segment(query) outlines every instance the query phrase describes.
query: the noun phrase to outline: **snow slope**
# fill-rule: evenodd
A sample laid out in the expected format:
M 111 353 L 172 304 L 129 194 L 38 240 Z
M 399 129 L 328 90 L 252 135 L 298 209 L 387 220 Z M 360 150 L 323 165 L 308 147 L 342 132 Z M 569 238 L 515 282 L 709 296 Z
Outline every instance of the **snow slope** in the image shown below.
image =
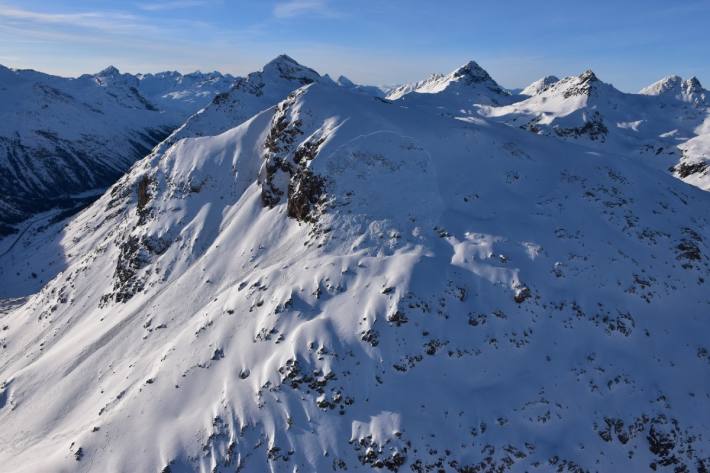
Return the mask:
M 7 471 L 279 472 L 346 471 L 706 471 L 709 465 L 710 371 L 707 338 L 710 195 L 630 158 L 482 120 L 467 123 L 423 108 L 401 106 L 314 80 L 277 104 L 220 135 L 183 139 L 148 156 L 65 229 L 66 243 L 75 257 L 64 271 L 24 305 L 0 316 L 0 460 Z
M 675 174 L 686 182 L 707 191 L 710 191 L 710 118 L 708 118 L 702 128 L 709 130 L 687 141 L 679 146 L 682 156 L 679 162 L 671 169 Z
M 446 76 L 440 73 L 434 73 L 427 78 L 416 82 L 403 84 L 391 87 L 387 92 L 386 98 L 390 100 L 396 100 L 407 94 L 420 90 L 427 90 L 431 84 L 440 83 Z

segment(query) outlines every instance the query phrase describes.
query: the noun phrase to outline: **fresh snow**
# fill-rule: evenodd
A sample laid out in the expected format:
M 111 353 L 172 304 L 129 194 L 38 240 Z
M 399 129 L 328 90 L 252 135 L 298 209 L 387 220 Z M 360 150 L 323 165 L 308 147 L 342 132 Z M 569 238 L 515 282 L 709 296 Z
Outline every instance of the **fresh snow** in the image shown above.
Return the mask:
M 0 460 L 7 471 L 285 472 L 328 471 L 706 471 L 710 464 L 708 305 L 710 195 L 626 150 L 621 134 L 644 129 L 632 113 L 611 116 L 626 125 L 605 137 L 604 144 L 587 136 L 556 136 L 554 127 L 575 114 L 606 113 L 625 100 L 653 111 L 652 96 L 625 96 L 589 73 L 562 80 L 510 110 L 497 110 L 491 98 L 513 97 L 498 91 L 473 67 L 469 78 L 453 73 L 449 83 L 387 101 L 333 82 L 283 55 L 220 96 L 126 174 L 97 201 L 50 235 L 65 256 L 61 273 L 27 301 L 7 300 L 0 305 Z M 513 116 L 541 117 L 538 130 L 512 125 Z M 668 112 L 688 110 L 667 100 Z M 678 119 L 702 126 L 695 115 Z

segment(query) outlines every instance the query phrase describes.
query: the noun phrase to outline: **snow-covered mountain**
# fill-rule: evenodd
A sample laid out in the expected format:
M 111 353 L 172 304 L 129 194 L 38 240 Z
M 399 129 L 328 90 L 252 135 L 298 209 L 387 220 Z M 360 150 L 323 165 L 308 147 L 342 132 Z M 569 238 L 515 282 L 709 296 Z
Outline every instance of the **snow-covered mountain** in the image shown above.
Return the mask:
M 708 319 L 710 259 L 709 195 L 630 157 L 480 119 L 466 122 L 425 107 L 408 107 L 349 90 L 281 58 L 205 109 L 195 120 L 218 126 L 216 108 L 232 103 L 220 120 L 239 119 L 238 108 L 281 93 L 264 75 L 305 84 L 279 102 L 218 135 L 188 138 L 158 148 L 66 227 L 61 243 L 69 256 L 66 269 L 25 304 L 0 314 L 0 462 L 10 472 L 101 471 L 194 472 L 427 471 L 706 471 L 710 465 Z
M 510 92 L 501 87 L 489 74 L 473 60 L 446 75 L 435 74 L 424 80 L 416 83 L 402 85 L 388 92 L 386 99 L 395 100 L 404 105 L 427 108 L 432 108 L 444 113 L 457 114 L 467 114 L 475 112 L 477 105 L 488 105 L 495 106 L 509 104 L 515 100 Z
M 321 78 L 316 72 L 299 64 L 288 56 L 279 56 L 265 66 L 262 71 L 237 80 L 237 84 L 233 89 L 218 96 L 204 109 L 200 111 L 161 143 L 158 152 L 164 150 L 181 138 L 206 135 L 212 136 L 239 125 L 256 113 L 273 106 L 283 99 L 293 90 L 312 80 L 363 92 L 360 88 L 338 84 L 326 77 Z M 22 224 L 22 229 L 16 234 L 0 240 L 0 277 L 4 283 L 0 289 L 0 298 L 24 296 L 36 292 L 58 273 L 64 270 L 71 259 L 71 252 L 62 244 L 64 224 L 67 217 L 98 197 L 94 193 L 77 195 L 77 202 L 71 201 L 72 206 L 66 211 L 53 210 L 36 215 Z M 113 67 L 106 72 L 100 74 L 102 83 L 117 82 L 135 83 L 136 77 L 121 74 Z
M 655 96 L 671 104 L 679 102 L 690 105 L 690 107 L 683 107 L 683 114 L 692 120 L 692 129 L 690 133 L 697 135 L 678 145 L 681 155 L 680 161 L 671 168 L 675 175 L 687 182 L 706 190 L 710 190 L 710 130 L 710 92 L 704 89 L 696 77 L 684 80 L 678 76 L 671 76 L 657 82 L 646 88 L 642 89 L 641 94 Z
M 685 80 L 678 76 L 674 75 L 665 78 L 641 90 L 640 93 L 644 95 L 649 95 L 678 100 L 689 103 L 696 106 L 710 106 L 710 95 L 702 86 L 696 77 Z
M 257 113 L 276 104 L 298 87 L 315 82 L 333 83 L 332 78 L 323 79 L 316 71 L 302 65 L 287 55 L 281 55 L 265 65 L 262 70 L 237 79 L 231 89 L 216 96 L 209 105 L 191 117 L 165 141 L 164 146 L 172 144 L 183 138 L 199 136 L 212 136 L 228 130 L 242 123 Z
M 153 146 L 165 137 L 177 123 L 161 112 L 138 91 L 133 76 L 123 76 L 112 68 L 93 76 L 83 76 L 77 79 L 67 79 L 30 71 L 18 71 L 0 67 L 0 182 L 0 223 L 4 225 L 22 220 L 35 213 L 61 204 L 73 205 L 71 196 L 97 188 L 105 188 L 123 174 L 133 162 L 147 154 Z
M 114 66 L 97 73 L 73 79 L 57 77 L 29 70 L 13 70 L 0 66 L 0 189 L 0 235 L 14 230 L 8 225 L 19 222 L 37 213 L 57 206 L 71 208 L 85 201 L 87 191 L 103 190 L 121 176 L 132 163 L 148 154 L 151 148 L 167 136 L 191 114 L 203 107 L 217 91 L 231 83 L 231 78 L 214 74 L 181 76 L 176 73 L 141 76 L 120 73 Z
M 708 157 L 705 138 L 693 139 L 709 130 L 710 104 L 707 100 L 709 95 L 695 78 L 684 81 L 676 76 L 669 77 L 645 89 L 639 94 L 624 93 L 603 82 L 590 70 L 578 76 L 570 76 L 542 87 L 537 83 L 530 86 L 538 91 L 525 100 L 501 107 L 480 107 L 481 114 L 510 125 L 565 140 L 570 140 L 605 149 L 610 152 L 642 157 L 648 164 L 664 169 L 671 168 L 676 175 L 703 188 L 710 188 L 710 182 L 705 175 L 698 175 Z
M 593 71 L 589 70 L 578 76 L 572 76 L 545 84 L 545 79 L 532 84 L 528 89 L 537 89 L 537 93 L 527 94 L 531 97 L 504 107 L 489 107 L 484 114 L 490 117 L 502 118 L 505 123 L 525 128 L 536 133 L 542 133 L 564 138 L 584 139 L 589 142 L 605 142 L 608 138 L 609 113 L 613 113 L 615 119 L 621 114 L 623 123 L 627 123 L 626 115 L 638 113 L 641 104 L 637 102 L 633 104 L 625 103 L 627 96 L 610 85 L 600 81 Z
M 338 85 L 347 89 L 358 92 L 377 97 L 383 98 L 387 95 L 383 89 L 379 87 L 367 85 L 357 84 L 352 81 L 346 77 L 341 74 L 334 82 Z
M 433 73 L 427 78 L 420 81 L 393 86 L 387 90 L 386 98 L 389 100 L 396 100 L 407 94 L 420 90 L 426 90 L 431 85 L 442 81 L 445 75 L 440 73 Z
M 217 94 L 227 91 L 234 85 L 236 78 L 228 74 L 222 74 L 218 72 L 204 73 L 198 71 L 187 74 L 182 74 L 176 71 L 168 71 L 152 74 L 135 74 L 121 73 L 116 67 L 110 66 L 104 70 L 94 75 L 85 75 L 81 77 L 92 80 L 105 87 L 134 88 L 153 105 L 163 112 L 172 116 L 173 120 L 181 123 L 193 114 L 209 104 Z
M 235 77 L 217 72 L 204 73 L 198 72 L 182 74 L 173 70 L 154 74 L 140 74 L 136 76 L 139 80 L 138 87 L 142 94 L 162 109 L 181 113 L 184 120 L 210 103 L 215 96 L 228 90 L 234 85 Z
M 520 95 L 527 96 L 532 96 L 537 95 L 543 92 L 556 83 L 560 81 L 558 77 L 550 75 L 542 78 L 532 83 L 520 91 Z

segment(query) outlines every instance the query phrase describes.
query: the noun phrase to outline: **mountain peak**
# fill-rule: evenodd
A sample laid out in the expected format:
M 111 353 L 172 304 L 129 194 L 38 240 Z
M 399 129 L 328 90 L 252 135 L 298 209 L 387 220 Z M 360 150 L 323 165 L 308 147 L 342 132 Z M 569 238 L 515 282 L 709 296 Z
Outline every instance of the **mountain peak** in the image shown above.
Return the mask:
M 126 85 L 130 87 L 136 87 L 139 81 L 138 77 L 127 73 L 121 73 L 117 67 L 111 65 L 93 76 L 94 80 L 100 85 L 105 86 L 122 85 Z
M 294 63 L 298 62 L 293 59 L 293 58 L 286 54 L 281 54 L 277 56 L 273 61 L 285 61 Z
M 351 80 L 343 75 L 340 75 L 337 79 L 336 81 L 339 85 L 347 87 L 353 87 L 356 85 Z
M 601 81 L 591 69 L 588 69 L 578 76 L 573 76 L 567 77 L 559 81 L 555 87 L 555 90 L 562 91 L 564 98 L 568 98 L 576 96 L 585 96 L 589 97 L 597 93 L 601 87 L 605 87 L 608 89 L 614 89 L 610 86 Z
M 455 70 L 452 74 L 452 79 L 464 79 L 468 83 L 478 83 L 493 80 L 486 70 L 482 68 L 479 64 L 472 60 Z
M 593 82 L 600 82 L 600 81 L 596 75 L 591 69 L 588 69 L 580 75 L 579 78 L 582 82 L 590 83 Z
M 102 70 L 98 73 L 95 75 L 100 76 L 118 76 L 122 75 L 118 68 L 112 65 L 109 65 L 109 66 Z
M 285 54 L 281 54 L 276 57 L 267 63 L 264 67 L 264 69 L 271 67 L 275 67 L 279 65 L 285 65 L 303 67 L 302 65 L 298 63 L 295 59 Z
M 536 95 L 544 91 L 554 84 L 559 82 L 559 78 L 553 75 L 549 75 L 541 78 L 527 86 L 526 88 L 521 91 L 521 95 L 525 95 L 530 96 Z
M 289 80 L 296 80 L 303 84 L 307 84 L 316 81 L 322 77 L 314 70 L 302 65 L 286 54 L 281 54 L 265 65 L 262 70 L 262 74 L 268 76 L 274 76 Z
M 707 93 L 703 88 L 698 78 L 694 76 L 686 80 L 677 75 L 671 75 L 660 80 L 641 90 L 640 93 L 644 95 L 651 95 L 667 97 L 686 102 L 701 104 L 706 102 Z
M 703 88 L 699 80 L 696 76 L 694 76 L 684 82 L 684 87 L 688 92 L 702 92 Z
M 455 97 L 463 98 L 464 104 L 460 103 L 455 107 L 469 106 L 473 103 L 486 104 L 500 104 L 499 100 L 507 98 L 511 95 L 496 83 L 494 79 L 477 63 L 472 60 L 448 74 L 433 74 L 428 78 L 419 82 L 401 85 L 388 93 L 387 98 L 391 100 L 397 100 L 412 92 L 423 94 L 435 94 L 446 92 Z
M 642 89 L 640 93 L 644 95 L 664 95 L 673 91 L 678 91 L 682 87 L 683 79 L 677 75 L 670 75 Z

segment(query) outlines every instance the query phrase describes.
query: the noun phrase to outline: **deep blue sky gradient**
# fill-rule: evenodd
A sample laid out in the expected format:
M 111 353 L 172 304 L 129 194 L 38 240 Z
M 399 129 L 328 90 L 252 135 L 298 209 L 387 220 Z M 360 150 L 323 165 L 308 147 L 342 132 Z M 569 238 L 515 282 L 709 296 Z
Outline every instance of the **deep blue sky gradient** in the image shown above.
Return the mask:
M 216 70 L 238 74 L 256 70 L 277 54 L 286 53 L 323 73 L 343 74 L 360 83 L 391 84 L 421 79 L 433 72 L 447 72 L 471 59 L 476 60 L 505 87 L 520 87 L 546 74 L 569 75 L 591 68 L 603 79 L 626 91 L 634 91 L 666 75 L 697 76 L 706 86 L 710 86 L 710 0 L 651 0 L 541 1 L 500 0 L 496 2 L 473 0 L 357 0 L 0 0 L 0 63 L 10 67 L 31 68 L 68 76 L 97 71 L 110 64 L 129 72 Z

